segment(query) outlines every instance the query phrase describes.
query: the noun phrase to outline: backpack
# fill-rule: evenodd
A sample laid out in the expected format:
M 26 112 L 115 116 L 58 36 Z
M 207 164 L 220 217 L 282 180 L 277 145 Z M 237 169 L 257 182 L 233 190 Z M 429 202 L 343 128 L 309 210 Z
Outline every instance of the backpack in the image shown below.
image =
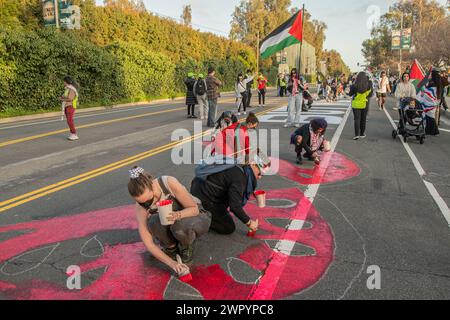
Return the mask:
M 222 156 L 223 155 L 219 155 L 220 158 L 216 157 L 212 157 L 206 160 L 201 160 L 200 163 L 195 166 L 195 178 L 205 183 L 207 183 L 219 189 L 223 189 L 222 187 L 215 184 L 207 180 L 208 176 L 215 174 L 237 167 L 244 173 L 244 169 L 236 163 L 236 159 Z
M 195 86 L 195 93 L 198 95 L 203 96 L 207 91 L 206 84 L 204 80 L 198 80 Z

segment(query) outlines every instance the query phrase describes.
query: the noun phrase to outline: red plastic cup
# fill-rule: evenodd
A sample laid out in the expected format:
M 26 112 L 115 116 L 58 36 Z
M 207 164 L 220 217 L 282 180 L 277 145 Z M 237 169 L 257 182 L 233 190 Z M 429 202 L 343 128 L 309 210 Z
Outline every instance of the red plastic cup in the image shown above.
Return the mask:
M 172 204 L 173 206 L 173 201 L 169 200 L 164 200 L 157 202 L 158 212 L 161 224 L 164 226 L 170 225 L 174 224 L 174 221 L 169 221 L 167 220 L 168 216 L 173 212 Z
M 256 231 L 252 230 L 249 230 L 247 234 L 248 237 L 254 237 L 256 235 Z
M 265 207 L 266 197 L 266 192 L 264 191 L 259 190 L 254 193 L 254 195 L 257 201 L 257 204 L 259 208 L 263 208 Z

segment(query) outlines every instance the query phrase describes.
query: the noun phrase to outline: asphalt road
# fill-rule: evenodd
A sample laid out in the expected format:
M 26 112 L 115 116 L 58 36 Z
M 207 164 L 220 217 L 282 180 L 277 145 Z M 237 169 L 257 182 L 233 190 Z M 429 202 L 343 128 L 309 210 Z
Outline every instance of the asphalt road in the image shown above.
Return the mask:
M 250 109 L 260 114 L 260 133 L 267 129 L 269 152 L 281 169 L 276 174 L 264 177 L 258 188 L 268 191 L 267 207 L 259 210 L 252 201 L 245 209 L 263 223 L 255 239 L 246 237 L 246 229 L 237 221 L 238 230 L 232 236 L 220 236 L 211 232 L 197 242 L 193 272 L 194 282 L 189 285 L 181 283 L 144 251 L 137 234 L 131 199 L 127 193 L 128 169 L 138 164 L 155 175 L 173 175 L 189 188 L 193 175 L 193 164 L 174 165 L 172 156 L 177 144 L 170 139 L 175 129 L 183 128 L 194 134 L 193 121 L 186 118 L 182 102 L 86 114 L 76 120 L 79 130 L 80 141 L 72 142 L 66 140 L 65 124 L 55 119 L 0 125 L 0 299 L 345 299 L 450 299 L 450 231 L 447 219 L 450 196 L 449 171 L 447 161 L 450 151 L 448 131 L 443 131 L 439 137 L 428 137 L 422 146 L 411 138 L 408 153 L 400 140 L 391 138 L 393 128 L 386 113 L 378 110 L 373 101 L 369 116 L 366 140 L 353 141 L 353 115 L 348 111 L 349 100 L 329 104 L 318 102 L 301 119 L 306 122 L 315 117 L 326 117 L 330 124 L 326 134 L 336 147 L 335 152 L 328 154 L 319 168 L 307 162 L 300 168 L 294 164 L 295 156 L 288 140 L 293 128 L 284 129 L 286 98 L 275 98 L 270 91 L 266 107 Z M 68 290 L 66 269 L 72 265 L 81 266 L 81 290 Z M 225 96 L 220 103 L 220 110 L 234 109 L 231 96 Z M 374 283 L 371 270 L 380 270 L 380 289 L 368 289 Z M 395 121 L 398 117 L 391 100 L 387 111 Z M 442 129 L 450 130 L 448 123 L 443 123 Z M 424 176 L 417 171 L 421 166 Z

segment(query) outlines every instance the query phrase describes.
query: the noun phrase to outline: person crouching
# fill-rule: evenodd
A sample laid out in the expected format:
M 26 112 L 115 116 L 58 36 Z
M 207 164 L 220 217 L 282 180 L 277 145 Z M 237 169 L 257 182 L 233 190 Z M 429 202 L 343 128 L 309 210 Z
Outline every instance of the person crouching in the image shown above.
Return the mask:
M 319 119 L 313 119 L 310 123 L 303 126 L 297 129 L 291 136 L 291 144 L 295 145 L 295 150 L 297 157 L 297 164 L 303 164 L 302 157 L 302 153 L 304 149 L 305 153 L 303 156 L 316 163 L 316 164 L 320 164 L 320 158 L 319 151 L 330 151 L 330 144 L 324 137 L 326 130 L 328 124 L 326 120 L 321 118 Z

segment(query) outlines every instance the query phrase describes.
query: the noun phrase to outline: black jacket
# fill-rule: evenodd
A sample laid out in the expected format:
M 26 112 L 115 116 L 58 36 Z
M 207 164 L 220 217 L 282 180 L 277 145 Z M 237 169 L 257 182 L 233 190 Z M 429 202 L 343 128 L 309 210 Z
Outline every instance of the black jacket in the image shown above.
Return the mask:
M 199 187 L 195 190 L 191 190 L 192 194 L 200 199 L 202 202 L 217 203 L 225 204 L 236 217 L 245 224 L 251 220 L 243 208 L 242 202 L 243 204 L 244 194 L 247 189 L 247 176 L 239 167 L 234 167 L 230 169 L 208 176 L 206 183 L 197 181 Z
M 196 82 L 196 80 L 192 78 L 186 78 L 184 82 L 186 86 L 187 91 L 186 94 L 186 105 L 194 105 L 198 104 L 196 96 L 194 94 L 194 86 Z
M 312 154 L 311 145 L 311 143 L 310 124 L 306 124 L 296 130 L 295 131 L 291 136 L 291 144 L 297 145 L 296 144 L 296 140 L 297 136 L 302 136 L 302 147 L 308 154 Z M 323 145 L 318 149 L 323 150 Z

